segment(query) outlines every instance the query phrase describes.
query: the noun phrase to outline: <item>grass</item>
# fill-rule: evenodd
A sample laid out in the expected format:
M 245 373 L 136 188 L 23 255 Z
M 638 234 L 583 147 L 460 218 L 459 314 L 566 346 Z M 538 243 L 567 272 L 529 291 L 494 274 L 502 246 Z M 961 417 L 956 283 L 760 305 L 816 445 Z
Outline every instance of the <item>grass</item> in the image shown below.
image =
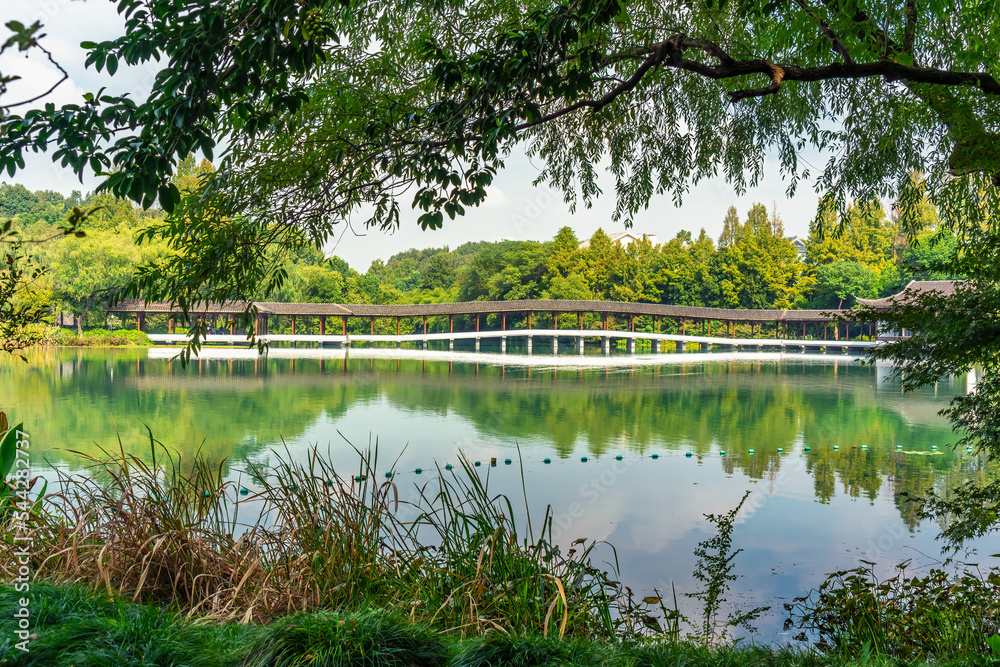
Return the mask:
M 467 637 L 489 632 L 613 637 L 637 612 L 612 575 L 589 564 L 590 544 L 563 555 L 544 533 L 552 527 L 547 514 L 537 532 L 514 523 L 515 512 L 507 497 L 490 495 L 487 481 L 467 462 L 425 486 L 414 501 L 402 502 L 394 481 L 375 481 L 376 460 L 360 453 L 361 466 L 356 475 L 341 476 L 314 450 L 304 463 L 281 461 L 272 468 L 250 468 L 261 492 L 243 498 L 236 484 L 225 481 L 222 468 L 199 459 L 189 462 L 164 456 L 162 447 L 150 436 L 151 455 L 148 462 L 120 451 L 104 460 L 93 459 L 86 475 L 63 475 L 34 521 L 32 565 L 36 578 L 78 582 L 143 603 L 176 606 L 180 613 L 223 621 L 260 622 L 304 610 L 402 609 L 408 619 Z M 0 576 L 12 581 L 16 566 L 14 542 L 0 542 Z M 416 519 L 403 521 L 399 510 L 408 508 Z
M 152 342 L 146 333 L 133 329 L 118 329 L 111 331 L 104 329 L 91 329 L 84 331 L 82 336 L 78 336 L 75 331 L 62 328 L 54 328 L 51 337 L 51 344 L 76 347 L 83 346 L 152 346 Z
M 533 524 L 510 498 L 490 493 L 488 476 L 465 461 L 421 486 L 415 496 L 403 500 L 393 480 L 376 480 L 377 453 L 359 453 L 359 468 L 346 476 L 333 469 L 315 449 L 300 463 L 286 455 L 268 468 L 247 464 L 257 492 L 252 497 L 224 477 L 222 465 L 170 457 L 150 433 L 148 461 L 118 451 L 92 463 L 87 475 L 61 475 L 29 521 L 32 627 L 36 633 L 29 655 L 15 649 L 12 615 L 0 613 L 0 664 L 118 665 L 547 665 L 737 665 L 910 664 L 937 657 L 942 665 L 978 664 L 1000 651 L 995 623 L 1000 576 L 954 581 L 943 575 L 879 582 L 860 573 L 841 573 L 793 609 L 800 626 L 818 634 L 827 653 L 715 645 L 718 605 L 706 605 L 706 624 L 689 622 L 693 632 L 682 638 L 678 614 L 656 598 L 635 599 L 616 574 L 591 565 L 594 543 L 584 542 L 564 553 L 553 543 L 550 513 Z M 736 554 L 729 537 L 734 512 L 715 518 L 719 534 L 699 548 L 713 600 L 722 600 Z M 13 582 L 18 562 L 11 525 L 5 523 L 0 538 L 0 578 Z M 0 586 L 0 607 L 14 609 L 19 594 Z
M 182 665 L 188 667 L 542 667 L 824 667 L 828 666 L 899 667 L 910 665 L 945 667 L 992 664 L 989 657 L 920 661 L 870 655 L 849 658 L 814 651 L 731 646 L 708 648 L 687 643 L 603 642 L 588 639 L 492 634 L 465 639 L 414 623 L 388 611 L 294 613 L 266 625 L 210 622 L 183 617 L 176 609 L 138 604 L 79 585 L 31 584 L 32 632 L 36 634 L 26 653 L 15 648 L 11 640 L 16 623 L 9 613 L 0 615 L 0 664 L 15 667 L 65 665 L 80 667 Z M 21 594 L 9 586 L 0 586 L 0 607 L 9 610 Z

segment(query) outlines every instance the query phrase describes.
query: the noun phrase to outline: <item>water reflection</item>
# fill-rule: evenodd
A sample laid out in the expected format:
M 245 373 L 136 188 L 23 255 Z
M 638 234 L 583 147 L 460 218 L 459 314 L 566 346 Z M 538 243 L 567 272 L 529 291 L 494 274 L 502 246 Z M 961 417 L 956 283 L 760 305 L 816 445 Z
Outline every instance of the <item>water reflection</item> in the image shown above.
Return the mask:
M 831 570 L 855 566 L 859 557 L 892 564 L 907 557 L 936 553 L 935 527 L 920 523 L 903 496 L 989 474 L 980 458 L 951 448 L 956 438 L 938 411 L 965 388 L 964 378 L 905 396 L 879 369 L 857 365 L 848 358 L 750 355 L 741 359 L 693 357 L 563 360 L 526 366 L 515 357 L 475 362 L 476 357 L 401 354 L 385 351 L 261 358 L 218 352 L 186 367 L 144 351 L 61 350 L 32 352 L 27 362 L 0 360 L 0 405 L 21 420 L 51 462 L 73 469 L 80 464 L 67 449 L 100 456 L 100 448 L 116 447 L 119 435 L 126 450 L 140 455 L 148 449 L 147 423 L 157 438 L 189 459 L 198 451 L 240 475 L 243 457 L 265 462 L 271 448 L 284 445 L 294 457 L 318 443 L 338 467 L 354 469 L 358 457 L 347 441 L 362 448 L 377 440 L 384 461 L 400 454 L 398 481 L 405 498 L 415 483 L 425 484 L 434 462 L 456 461 L 458 451 L 483 460 L 495 491 L 522 497 L 518 450 L 524 460 L 524 481 L 534 516 L 551 504 L 561 544 L 581 536 L 615 544 L 624 578 L 639 590 L 692 589 L 693 548 L 710 530 L 701 514 L 728 511 L 748 489 L 753 492 L 751 510 L 742 515 L 737 537 L 745 579 L 736 584 L 747 607 L 801 594 Z M 764 628 L 768 640 L 780 633 L 780 617 Z

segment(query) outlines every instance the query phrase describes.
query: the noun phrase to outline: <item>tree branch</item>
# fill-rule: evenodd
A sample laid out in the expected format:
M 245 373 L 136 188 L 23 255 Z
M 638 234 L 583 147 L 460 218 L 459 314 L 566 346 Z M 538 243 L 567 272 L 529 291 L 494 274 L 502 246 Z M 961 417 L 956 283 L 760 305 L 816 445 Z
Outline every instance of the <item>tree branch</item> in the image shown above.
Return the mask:
M 855 64 L 846 47 L 823 19 L 817 15 L 813 7 L 804 0 L 794 0 L 818 25 L 820 32 L 829 40 L 834 51 L 840 55 L 844 63 L 849 65 Z

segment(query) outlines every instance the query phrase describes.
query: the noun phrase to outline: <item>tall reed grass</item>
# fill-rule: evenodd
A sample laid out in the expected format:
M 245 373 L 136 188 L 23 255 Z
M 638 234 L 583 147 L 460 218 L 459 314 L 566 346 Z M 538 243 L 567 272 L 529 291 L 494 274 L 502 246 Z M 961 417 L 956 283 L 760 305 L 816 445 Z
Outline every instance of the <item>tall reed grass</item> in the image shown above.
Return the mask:
M 237 484 L 226 480 L 222 467 L 197 458 L 190 463 L 170 454 L 149 434 L 150 456 L 145 460 L 120 450 L 100 460 L 90 457 L 86 474 L 62 474 L 32 520 L 32 566 L 37 579 L 78 582 L 140 602 L 171 606 L 186 615 L 238 621 L 266 621 L 298 611 L 323 610 L 397 609 L 411 619 L 464 637 L 489 632 L 610 637 L 636 629 L 637 608 L 615 575 L 591 565 L 592 542 L 563 554 L 551 540 L 551 514 L 546 513 L 536 529 L 517 524 L 511 499 L 491 493 L 486 477 L 466 461 L 420 489 L 417 500 L 404 503 L 394 480 L 376 481 L 377 452 L 358 452 L 360 467 L 356 475 L 341 476 L 315 448 L 300 462 L 283 453 L 268 467 L 248 464 L 259 492 L 243 497 Z M 0 576 L 12 579 L 16 562 L 12 540 L 0 542 Z

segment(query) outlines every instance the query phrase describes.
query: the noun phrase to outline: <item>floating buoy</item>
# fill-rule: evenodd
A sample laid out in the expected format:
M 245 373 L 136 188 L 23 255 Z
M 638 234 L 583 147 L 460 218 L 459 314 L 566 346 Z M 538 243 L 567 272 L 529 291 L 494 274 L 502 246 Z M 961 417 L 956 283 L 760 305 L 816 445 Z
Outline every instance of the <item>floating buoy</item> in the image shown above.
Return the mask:
M 835 446 L 837 445 L 833 446 L 834 451 L 839 451 L 839 446 Z
M 896 450 L 900 450 L 902 449 L 902 445 L 896 445 Z
M 623 460 L 623 456 L 621 455 L 616 455 L 615 459 L 620 461 Z
M 248 495 L 249 491 L 247 488 L 240 488 L 239 493 L 240 491 L 240 495 Z
M 692 452 L 686 452 L 684 456 L 689 458 L 692 457 Z
M 657 459 L 659 458 L 659 454 L 654 453 L 654 454 L 651 455 L 652 460 L 653 459 Z
M 582 456 L 581 458 L 581 462 L 587 462 L 588 458 L 587 456 Z
M 810 451 L 810 447 L 809 446 L 805 446 L 803 450 L 807 452 Z
M 449 470 L 453 469 L 453 465 L 449 463 L 445 466 L 446 471 L 447 470 Z
M 754 450 L 753 449 L 749 449 L 748 452 L 749 455 L 753 455 L 754 454 Z
M 550 458 L 545 458 L 543 461 L 543 463 L 548 464 L 552 463 Z M 477 464 L 478 466 L 478 461 Z
M 504 460 L 505 465 L 511 465 L 512 461 L 512 460 L 508 458 Z
M 392 472 L 386 472 L 385 475 L 386 478 L 391 478 L 393 474 Z
M 972 446 L 967 446 L 966 451 L 972 451 Z
M 334 483 L 333 480 L 329 479 L 327 480 L 326 481 L 326 486 L 328 487 L 332 487 Z
M 867 449 L 867 445 L 862 445 L 861 449 L 866 451 Z
M 205 491 L 203 495 L 204 495 L 205 498 L 207 498 L 211 497 L 211 492 L 209 491 Z
M 422 472 L 422 468 L 419 468 L 419 467 L 415 469 L 415 473 L 417 474 L 421 474 Z
M 783 453 L 783 448 L 778 448 L 777 451 L 779 453 Z
M 931 448 L 932 450 L 936 450 L 939 448 L 935 445 L 932 445 Z
M 479 461 L 475 461 L 474 464 L 475 467 L 477 467 L 481 466 L 481 462 Z
M 355 482 L 360 482 L 364 480 L 365 478 L 359 475 L 354 477 Z
M 720 456 L 724 456 L 726 455 L 726 451 L 724 450 L 720 450 Z

